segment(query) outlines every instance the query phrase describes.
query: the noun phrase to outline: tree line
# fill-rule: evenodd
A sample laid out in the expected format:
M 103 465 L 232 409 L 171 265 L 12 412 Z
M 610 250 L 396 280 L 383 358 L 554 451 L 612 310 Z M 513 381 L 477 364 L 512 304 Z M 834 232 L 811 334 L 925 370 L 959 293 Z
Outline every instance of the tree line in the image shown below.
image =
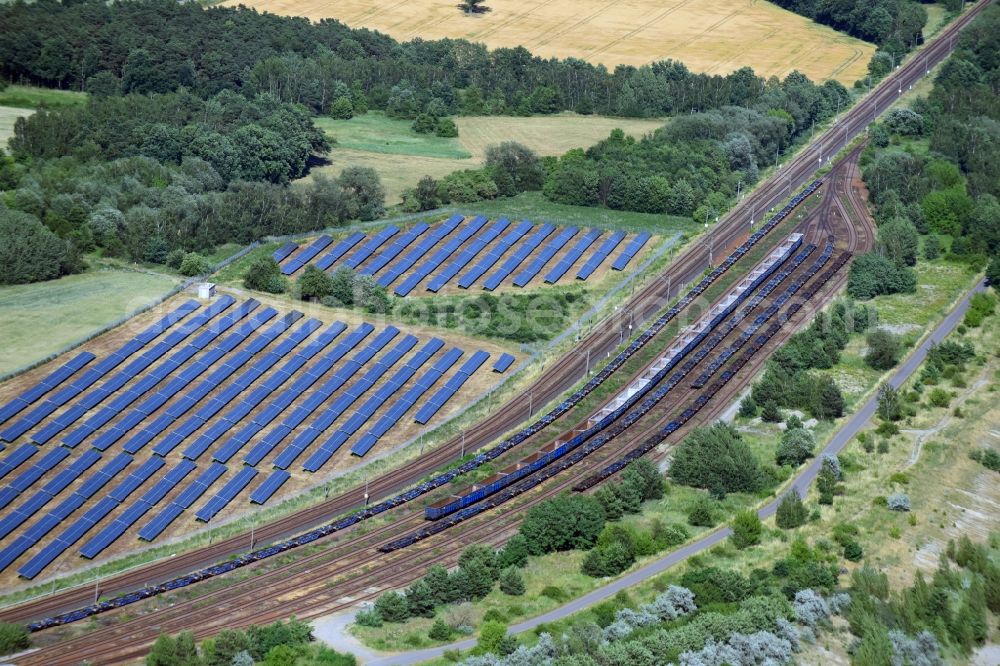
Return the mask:
M 757 182 L 760 169 L 772 164 L 816 125 L 852 104 L 851 94 L 839 83 L 830 81 L 818 86 L 796 71 L 780 81 L 774 78 L 762 85 L 758 100 L 746 106 L 727 106 L 678 116 L 659 130 L 637 140 L 616 128 L 608 138 L 587 149 L 574 149 L 558 158 L 539 158 L 523 147 L 510 141 L 490 149 L 483 168 L 459 170 L 439 180 L 427 177 L 403 195 L 408 210 L 428 210 L 447 202 L 467 203 L 540 189 L 550 201 L 569 205 L 605 207 L 618 210 L 689 216 L 701 223 L 711 222 L 728 208 L 731 199 Z
M 19 2 L 0 5 L 0 73 L 10 80 L 86 91 L 96 95 L 166 93 L 183 87 L 206 99 L 223 90 L 239 91 L 250 97 L 266 92 L 283 101 L 301 104 L 318 113 L 336 112 L 339 117 L 378 108 L 395 117 L 415 118 L 419 115 L 552 113 L 565 110 L 627 116 L 660 116 L 727 105 L 754 106 L 767 96 L 768 81 L 746 68 L 725 76 L 692 73 L 681 63 L 669 60 L 641 67 L 619 66 L 612 70 L 574 58 L 544 60 L 522 47 L 490 50 L 483 45 L 455 39 L 398 41 L 375 31 L 349 28 L 336 20 L 309 21 L 303 18 L 277 16 L 242 7 L 225 7 L 157 0 L 117 3 L 88 0 L 74 3 L 46 0 L 31 3 Z
M 940 68 L 929 96 L 916 99 L 910 107 L 893 110 L 872 129 L 870 146 L 862 157 L 862 170 L 878 227 L 876 250 L 856 259 L 851 268 L 847 292 L 860 300 L 887 293 L 914 291 L 917 280 L 911 268 L 921 257 L 932 261 L 940 256 L 980 269 L 985 266 L 993 281 L 1000 280 L 1000 167 L 995 157 L 1000 149 L 1000 94 L 995 83 L 1000 69 L 996 54 L 1000 48 L 1000 9 L 991 5 L 961 34 L 956 50 Z

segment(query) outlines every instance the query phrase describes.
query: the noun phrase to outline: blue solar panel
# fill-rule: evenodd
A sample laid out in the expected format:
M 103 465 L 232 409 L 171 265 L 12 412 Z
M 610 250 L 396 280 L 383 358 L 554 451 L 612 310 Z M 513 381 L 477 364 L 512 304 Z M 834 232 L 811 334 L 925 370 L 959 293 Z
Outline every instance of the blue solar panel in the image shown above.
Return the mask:
M 265 504 L 273 495 L 290 477 L 290 473 L 284 470 L 275 470 L 250 495 L 251 502 L 259 504 Z
M 533 234 L 523 241 L 509 257 L 501 264 L 500 268 L 490 275 L 484 282 L 484 289 L 493 290 L 497 288 L 507 276 L 514 272 L 517 268 L 541 243 L 547 237 L 556 229 L 552 224 L 542 224 Z
M 272 256 L 275 261 L 279 263 L 281 262 L 293 253 L 299 247 L 297 243 L 290 241 L 284 244 L 273 252 Z
M 510 224 L 509 220 L 502 218 L 489 227 L 486 232 L 474 239 L 465 249 L 461 250 L 454 260 L 443 270 L 432 278 L 426 288 L 435 293 L 451 280 L 480 252 L 491 242 L 497 238 Z
M 117 486 L 107 495 L 120 503 L 124 502 L 127 497 L 146 481 L 155 473 L 166 464 L 162 458 L 154 456 L 146 461 L 139 467 L 133 471 Z
M 619 271 L 623 270 L 631 260 L 642 248 L 648 241 L 651 237 L 651 234 L 647 232 L 641 232 L 629 243 L 618 258 L 612 263 L 612 268 Z
M 89 559 L 93 559 L 116 540 L 137 521 L 150 510 L 151 506 L 140 500 L 130 505 L 109 525 L 83 545 L 80 550 L 81 555 Z
M 513 284 L 519 287 L 523 287 L 534 278 L 559 250 L 561 250 L 570 239 L 577 234 L 578 230 L 576 227 L 569 227 L 564 229 L 545 245 L 536 258 L 531 261 L 514 279 Z
M 154 519 L 141 528 L 138 533 L 141 539 L 148 541 L 152 541 L 156 538 L 184 511 L 184 507 L 174 504 L 168 504 Z
M 222 489 L 196 512 L 197 519 L 207 522 L 232 501 L 257 475 L 258 471 L 251 467 L 244 467 L 225 484 Z
M 415 417 L 415 421 L 421 424 L 425 424 L 447 403 L 469 378 L 489 357 L 488 353 L 481 351 L 477 351 L 466 361 L 456 374 L 419 409 Z
M 315 262 L 315 266 L 319 269 L 324 271 L 330 268 L 333 264 L 354 247 L 358 243 L 365 238 L 365 233 L 356 232 L 349 235 L 337 243 L 332 250 Z
M 48 375 L 32 388 L 25 391 L 15 398 L 4 405 L 0 410 L 0 424 L 4 423 L 28 406 L 59 385 L 96 357 L 90 352 L 81 352 Z
M 38 447 L 29 444 L 25 444 L 16 449 L 0 462 L 0 478 L 4 477 L 25 462 L 39 451 Z
M 353 454 L 361 456 L 365 455 L 383 435 L 390 430 L 427 390 L 437 382 L 444 373 L 454 365 L 463 354 L 462 349 L 452 348 L 436 361 L 434 365 L 417 380 L 416 384 L 399 398 L 376 423 L 351 449 Z
M 96 524 L 110 513 L 118 505 L 115 501 L 106 497 L 101 500 L 41 551 L 26 564 L 17 571 L 23 577 L 30 579 L 35 577 L 57 557 L 77 541 Z
M 502 353 L 493 366 L 493 371 L 500 373 L 504 372 L 513 364 L 515 357 L 508 353 Z
M 83 416 L 87 409 L 94 407 L 112 392 L 122 387 L 140 371 L 153 363 L 158 357 L 161 348 L 165 351 L 170 345 L 166 342 L 161 342 L 130 363 L 127 367 L 108 380 L 97 390 L 85 397 L 41 431 L 33 435 L 32 439 L 44 443 Z M 71 434 L 67 445 L 75 446 L 102 425 L 106 424 L 111 417 L 139 397 L 140 392 L 131 389 L 116 396 L 112 404 L 87 421 L 87 428 Z M 206 315 L 210 315 L 214 310 L 210 308 L 172 334 L 178 341 L 184 337 L 185 331 L 192 332 L 191 325 L 195 324 Z M 144 390 L 155 385 L 156 379 L 150 384 L 146 384 Z M 104 443 L 110 441 L 105 437 Z M 127 430 L 130 426 L 121 428 Z
M 463 218 L 459 215 L 455 215 L 444 222 L 434 227 L 427 236 L 422 239 L 395 264 L 375 280 L 380 286 L 387 287 L 411 268 L 428 252 L 456 228 Z
M 358 271 L 361 275 L 373 275 L 382 269 L 404 250 L 416 239 L 428 230 L 431 226 L 424 222 L 420 222 L 393 239 L 393 242 L 374 259 Z
M 89 476 L 75 492 L 78 495 L 85 499 L 90 498 L 99 491 L 119 473 L 133 461 L 132 457 L 124 453 L 117 456 L 106 464 L 100 469 Z
M 421 282 L 462 246 L 470 237 L 481 229 L 487 220 L 482 216 L 477 216 L 462 228 L 456 235 L 441 246 L 428 260 L 424 262 L 393 291 L 397 296 L 405 297 Z
M 282 274 L 287 275 L 291 275 L 300 268 L 308 263 L 324 249 L 332 243 L 332 238 L 324 234 L 318 238 L 295 256 L 281 268 Z
M 622 231 L 614 231 L 601 245 L 598 249 L 588 260 L 578 272 L 576 278 L 584 280 L 588 279 L 593 272 L 597 270 L 607 257 L 621 242 L 626 237 L 626 233 Z
M 350 268 L 355 268 L 360 265 L 366 260 L 380 247 L 391 238 L 399 232 L 398 227 L 392 226 L 388 226 L 372 236 L 357 250 L 349 257 L 345 260 L 344 265 Z
M 226 469 L 224 465 L 217 463 L 212 463 L 209 467 L 202 471 L 178 496 L 173 503 L 186 508 L 190 507 L 213 483 L 225 473 Z
M 458 285 L 463 288 L 468 288 L 499 261 L 504 254 L 534 226 L 529 221 L 522 221 L 517 224 L 501 238 L 499 242 L 482 257 L 477 264 L 459 279 Z

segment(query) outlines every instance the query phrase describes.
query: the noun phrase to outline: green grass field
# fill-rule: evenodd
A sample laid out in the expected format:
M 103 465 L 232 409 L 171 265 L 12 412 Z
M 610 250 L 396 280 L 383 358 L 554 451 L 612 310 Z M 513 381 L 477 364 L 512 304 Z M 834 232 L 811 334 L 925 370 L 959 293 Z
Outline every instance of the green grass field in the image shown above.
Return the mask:
M 346 148 L 376 153 L 382 153 L 451 159 L 467 159 L 473 156 L 460 145 L 459 139 L 438 137 L 432 134 L 420 134 L 411 130 L 411 121 L 390 118 L 379 112 L 372 112 L 347 120 L 338 120 L 328 117 L 318 117 L 315 121 L 316 126 L 321 129 L 330 137 L 336 140 L 335 151 L 339 148 Z
M 178 281 L 165 276 L 122 271 L 118 272 L 94 272 L 64 277 L 57 280 L 26 285 L 19 285 L 0 288 L 0 341 L 0 373 L 6 373 L 33 363 L 86 336 L 103 326 L 150 302 L 171 289 Z
M 86 94 L 81 92 L 41 88 L 37 87 L 12 84 L 0 91 L 0 106 L 14 107 L 32 109 L 47 107 L 48 108 L 83 104 L 86 100 Z
M 548 200 L 539 192 L 528 192 L 509 198 L 478 202 L 467 206 L 469 211 L 495 218 L 503 216 L 540 222 L 544 221 L 568 225 L 586 226 L 633 231 L 647 231 L 658 234 L 697 232 L 699 228 L 691 219 L 684 217 L 620 211 L 605 208 L 573 206 L 555 203 Z

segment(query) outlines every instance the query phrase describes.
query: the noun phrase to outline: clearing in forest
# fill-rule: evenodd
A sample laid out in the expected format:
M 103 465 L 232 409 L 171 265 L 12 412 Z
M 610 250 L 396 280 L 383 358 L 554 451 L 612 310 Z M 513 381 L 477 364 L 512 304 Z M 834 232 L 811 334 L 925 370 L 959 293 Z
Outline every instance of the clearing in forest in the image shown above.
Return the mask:
M 763 75 L 783 76 L 796 68 L 816 80 L 834 78 L 848 85 L 863 76 L 875 47 L 766 2 L 744 0 L 487 0 L 490 12 L 468 15 L 457 9 L 455 0 L 415 0 L 385 3 L 368 0 L 227 0 L 227 4 L 246 4 L 263 11 L 320 19 L 336 18 L 350 26 L 375 29 L 403 41 L 414 39 L 464 38 L 493 48 L 523 46 L 541 57 L 578 58 L 612 67 L 619 64 L 638 65 L 669 58 L 682 61 L 694 71 L 725 74 L 747 64 Z
M 348 120 L 336 120 L 326 117 L 317 118 L 316 123 L 336 143 L 328 156 L 329 165 L 312 171 L 336 175 L 349 166 L 368 166 L 378 172 L 386 189 L 388 203 L 398 203 L 403 190 L 414 186 L 423 174 L 440 178 L 456 170 L 477 168 L 482 164 L 487 146 L 507 141 L 518 141 L 543 156 L 560 155 L 573 148 L 586 148 L 607 137 L 616 127 L 637 138 L 656 129 L 666 122 L 662 119 L 611 118 L 598 116 L 585 116 L 569 113 L 530 117 L 489 116 L 455 118 L 459 131 L 458 138 L 443 138 L 414 132 L 411 128 L 411 121 L 392 119 L 379 112 L 370 112 Z

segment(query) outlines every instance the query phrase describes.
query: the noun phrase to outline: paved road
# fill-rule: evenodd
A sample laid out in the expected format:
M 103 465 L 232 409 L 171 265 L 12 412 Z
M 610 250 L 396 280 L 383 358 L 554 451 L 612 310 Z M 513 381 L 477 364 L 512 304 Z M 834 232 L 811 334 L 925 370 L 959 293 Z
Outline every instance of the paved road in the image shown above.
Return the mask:
M 725 540 L 731 533 L 730 528 L 723 528 L 707 535 L 625 576 L 549 612 L 512 626 L 509 631 L 514 634 L 534 629 L 538 625 L 562 619 L 612 597 L 620 591 L 660 574 L 691 556 L 705 551 Z M 877 405 L 877 395 L 872 395 L 834 435 L 822 452 L 807 468 L 801 471 L 792 485 L 803 497 L 819 471 L 823 455 L 835 455 L 844 448 L 874 415 Z M 904 361 L 888 382 L 897 388 L 914 373 L 924 360 L 931 345 L 940 342 L 962 321 L 973 293 L 984 290 L 985 286 L 981 283 L 966 294 L 958 304 L 937 327 Z M 420 650 L 364 661 L 365 666 L 409 666 L 442 656 L 447 649 L 469 649 L 475 645 L 475 639 L 468 639 L 445 646 Z M 779 500 L 775 498 L 757 512 L 760 517 L 766 519 L 775 513 Z

